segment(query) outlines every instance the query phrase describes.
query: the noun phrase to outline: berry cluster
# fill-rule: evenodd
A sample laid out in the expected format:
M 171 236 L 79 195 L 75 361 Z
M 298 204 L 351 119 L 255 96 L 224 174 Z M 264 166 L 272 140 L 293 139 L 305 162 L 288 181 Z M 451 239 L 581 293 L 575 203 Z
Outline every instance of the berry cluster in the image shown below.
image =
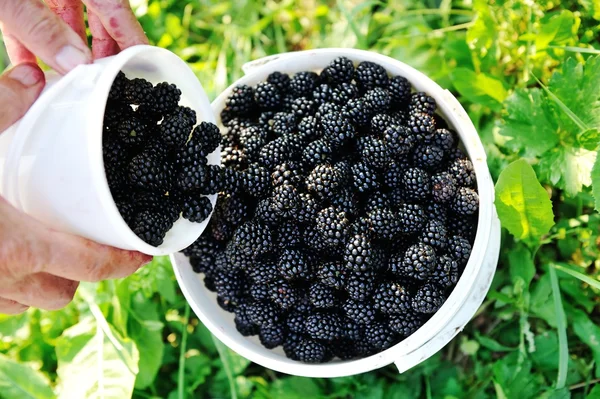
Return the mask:
M 436 101 L 425 93 L 413 92 L 410 83 L 401 76 L 390 77 L 382 66 L 367 61 L 356 65 L 344 56 L 333 60 L 321 73 L 299 72 L 292 77 L 277 71 L 255 87 L 239 86 L 233 91 L 221 116 L 226 132 L 223 154 L 226 175 L 212 221 L 201 238 L 185 251 L 195 271 L 204 274 L 205 287 L 216 292 L 219 305 L 235 315 L 235 325 L 243 336 L 257 335 L 267 349 L 282 345 L 287 357 L 304 362 L 324 362 L 333 358 L 348 359 L 364 357 L 385 350 L 413 333 L 440 308 L 457 282 L 469 258 L 475 234 L 479 202 L 473 165 L 458 147 L 458 137 L 436 113 Z
M 206 195 L 218 193 L 217 183 L 223 173 L 218 165 L 207 165 L 207 156 L 219 147 L 221 140 L 220 130 L 214 124 L 203 122 L 196 126 L 196 112 L 179 104 L 181 92 L 175 85 L 164 82 L 155 85 L 141 78 L 129 79 L 121 71 L 114 81 L 109 94 L 104 117 L 103 138 L 103 155 L 107 182 L 120 213 L 127 224 L 141 239 L 153 246 L 161 245 L 166 234 L 181 215 L 192 222 L 201 222 L 210 216 L 213 207 Z

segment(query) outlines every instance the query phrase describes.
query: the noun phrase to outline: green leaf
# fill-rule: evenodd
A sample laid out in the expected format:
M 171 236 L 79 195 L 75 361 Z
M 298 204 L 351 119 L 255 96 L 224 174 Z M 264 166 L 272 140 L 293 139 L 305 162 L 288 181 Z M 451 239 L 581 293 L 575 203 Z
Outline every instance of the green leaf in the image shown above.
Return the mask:
M 552 264 L 551 266 L 556 269 L 566 273 L 581 280 L 582 281 L 590 285 L 595 288 L 600 290 L 600 281 L 599 281 L 588 276 L 584 274 L 563 266 L 556 264 Z
M 518 244 L 508 255 L 509 259 L 509 267 L 511 278 L 514 284 L 519 279 L 523 280 L 527 289 L 535 275 L 536 271 L 535 265 L 534 265 L 531 252 L 526 247 Z
M 508 347 L 489 337 L 487 337 L 476 332 L 475 335 L 476 338 L 482 346 L 493 351 L 498 352 L 509 352 L 513 351 L 517 349 L 516 347 Z
M 582 186 L 591 186 L 591 173 L 596 157 L 596 152 L 590 151 L 583 148 L 578 149 L 571 147 L 560 147 L 546 154 L 541 160 L 539 166 L 540 174 L 541 178 L 547 180 L 551 183 L 559 188 L 565 189 L 570 196 L 574 196 L 582 191 Z
M 484 73 L 476 73 L 472 70 L 462 67 L 454 69 L 451 75 L 452 80 L 455 87 L 461 95 L 463 95 L 467 100 L 477 104 L 481 104 L 490 108 L 495 111 L 501 111 L 502 103 L 506 98 L 508 94 L 501 81 Z
M 583 6 L 587 13 L 597 20 L 600 20 L 600 0 L 578 0 L 578 3 L 582 6 Z
M 500 220 L 503 226 L 518 239 L 530 245 L 538 241 L 554 225 L 552 205 L 547 193 L 539 183 L 531 166 L 525 160 L 517 160 L 509 165 L 500 175 L 495 187 L 496 193 L 495 202 Z
M 589 393 L 586 397 L 586 399 L 600 399 L 600 384 L 595 384 L 591 391 Z
M 142 389 L 149 386 L 155 379 L 163 360 L 164 346 L 162 335 L 164 324 L 160 322 L 156 303 L 147 300 L 141 293 L 136 293 L 132 305 L 132 315 L 138 315 L 135 322 L 131 321 L 131 328 L 128 329 L 130 337 L 133 339 L 140 354 L 139 369 L 135 385 L 136 389 Z M 143 321 L 141 318 L 143 314 Z
M 41 373 L 23 364 L 21 364 L 9 358 L 3 354 L 0 354 L 0 397 L 4 399 L 45 399 L 56 398 L 48 382 Z
M 547 20 L 542 22 L 539 33 L 535 37 L 535 43 L 536 51 L 542 51 L 550 44 L 559 45 L 573 40 L 576 35 L 579 22 L 572 12 L 567 10 L 563 10 L 558 14 L 552 15 Z
M 274 398 L 299 399 L 316 398 L 321 397 L 321 391 L 314 379 L 301 377 L 288 377 L 280 379 L 273 382 L 271 386 L 271 397 Z
M 571 398 L 571 394 L 568 387 L 563 387 L 563 388 L 550 391 L 546 392 L 545 393 L 541 395 L 539 399 L 567 399 Z
M 128 338 L 120 336 L 117 331 L 104 320 L 86 318 L 78 324 L 66 330 L 56 343 L 56 352 L 58 363 L 57 373 L 59 378 L 59 398 L 71 398 L 78 399 L 102 397 L 106 399 L 131 397 L 134 387 L 138 367 L 139 353 L 134 343 Z
M 592 192 L 595 199 L 595 207 L 596 211 L 600 212 L 600 158 L 597 154 L 591 174 Z
M 595 360 L 596 370 L 596 377 L 600 377 L 600 327 L 593 323 L 585 313 L 577 309 L 573 309 L 569 316 L 573 319 L 573 329 L 575 333 L 583 343 L 584 342 L 591 349 Z
M 569 354 L 568 349 L 566 317 L 564 312 L 558 279 L 556 272 L 553 268 L 550 268 L 550 274 L 555 310 L 557 317 L 557 327 L 559 342 L 559 356 L 558 373 L 556 385 L 555 384 L 556 389 L 561 389 L 565 387 L 567 377 L 568 361 L 568 356 Z

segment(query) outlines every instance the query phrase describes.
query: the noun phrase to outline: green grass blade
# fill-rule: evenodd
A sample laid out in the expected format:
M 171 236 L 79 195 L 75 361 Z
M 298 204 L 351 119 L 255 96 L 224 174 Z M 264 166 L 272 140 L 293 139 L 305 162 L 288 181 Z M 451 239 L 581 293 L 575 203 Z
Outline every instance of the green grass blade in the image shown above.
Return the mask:
M 600 50 L 599 50 L 592 48 L 587 48 L 572 46 L 565 46 L 547 45 L 548 48 L 564 50 L 565 51 L 578 53 L 595 54 L 600 54 Z
M 566 383 L 568 364 L 568 347 L 566 327 L 566 320 L 563 307 L 562 302 L 558 280 L 555 269 L 551 267 L 550 270 L 551 283 L 555 310 L 557 317 L 557 326 L 559 342 L 559 357 L 558 372 L 556 384 L 556 389 L 560 389 L 564 387 Z
M 577 278 L 595 288 L 600 290 L 600 281 L 594 279 L 584 274 L 556 264 L 552 264 L 551 267 Z
M 178 399 L 185 399 L 185 368 L 186 356 L 185 358 L 187 344 L 188 334 L 187 326 L 188 326 L 190 314 L 190 305 L 186 303 L 184 317 L 184 321 L 182 330 L 181 351 L 180 349 L 178 372 L 177 387 Z
M 228 356 L 226 352 L 227 348 L 216 338 L 212 335 L 212 339 L 218 352 L 227 376 L 229 384 L 231 399 L 237 399 L 237 391 L 231 364 Z
M 553 93 L 549 89 L 549 88 L 540 81 L 536 76 L 532 74 L 532 75 L 551 100 L 556 103 L 567 116 L 582 130 L 588 130 L 589 128 L 576 114 Z

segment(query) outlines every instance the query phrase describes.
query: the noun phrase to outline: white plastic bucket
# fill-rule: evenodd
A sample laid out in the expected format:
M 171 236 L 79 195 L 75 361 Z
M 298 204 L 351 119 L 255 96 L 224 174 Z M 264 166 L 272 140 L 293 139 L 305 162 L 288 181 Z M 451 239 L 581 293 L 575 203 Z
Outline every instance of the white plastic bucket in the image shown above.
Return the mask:
M 102 152 L 103 117 L 108 93 L 118 71 L 123 70 L 129 78 L 144 78 L 155 84 L 164 81 L 177 85 L 182 91 L 181 104 L 195 109 L 199 121 L 216 122 L 209 101 L 200 83 L 186 63 L 170 51 L 150 46 L 134 46 L 115 56 L 102 59 L 90 65 L 79 66 L 63 77 L 51 73 L 47 75 L 48 84 L 38 100 L 24 117 L 0 136 L 0 194 L 18 208 L 54 229 L 82 236 L 101 243 L 128 250 L 136 250 L 149 255 L 165 255 L 183 250 L 198 238 L 208 223 L 208 219 L 202 223 L 193 223 L 180 217 L 159 247 L 149 245 L 135 235 L 120 216 L 106 181 Z M 220 150 L 218 149 L 207 157 L 210 164 L 220 164 Z M 214 207 L 216 199 L 214 195 L 209 197 Z
M 288 374 L 310 377 L 338 377 L 362 373 L 394 363 L 402 373 L 436 353 L 464 328 L 481 304 L 489 289 L 497 264 L 500 242 L 500 225 L 494 205 L 494 187 L 486 162 L 486 156 L 481 142 L 475 129 L 466 112 L 450 92 L 443 89 L 426 76 L 404 63 L 372 52 L 350 49 L 320 49 L 272 56 L 246 64 L 243 69 L 247 75 L 236 82 L 220 95 L 212 104 L 215 114 L 219 116 L 233 87 L 240 84 L 254 85 L 263 80 L 272 72 L 279 71 L 291 74 L 306 70 L 320 70 L 336 57 L 345 56 L 356 62 L 365 61 L 377 62 L 387 69 L 391 75 L 401 75 L 407 78 L 416 90 L 426 92 L 436 99 L 439 111 L 458 133 L 475 168 L 480 201 L 479 219 L 476 238 L 470 259 L 459 282 L 440 310 L 416 332 L 398 344 L 378 354 L 358 360 L 342 361 L 338 360 L 323 364 L 308 364 L 292 360 L 286 357 L 281 347 L 271 350 L 264 348 L 257 337 L 244 337 L 235 328 L 234 315 L 223 310 L 217 305 L 216 295 L 205 288 L 201 276 L 194 273 L 188 259 L 182 254 L 173 254 L 171 258 L 179 285 L 192 308 L 203 324 L 223 343 L 242 356 L 265 367 Z

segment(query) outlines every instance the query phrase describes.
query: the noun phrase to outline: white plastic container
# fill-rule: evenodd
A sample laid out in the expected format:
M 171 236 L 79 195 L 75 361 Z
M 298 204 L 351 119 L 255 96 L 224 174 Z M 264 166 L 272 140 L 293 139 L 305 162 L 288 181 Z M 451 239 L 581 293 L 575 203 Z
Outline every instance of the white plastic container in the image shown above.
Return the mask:
M 134 234 L 121 217 L 109 190 L 105 175 L 102 151 L 103 116 L 109 90 L 116 75 L 122 69 L 129 78 L 144 78 L 155 84 L 164 81 L 177 85 L 182 91 L 181 103 L 197 111 L 198 121 L 216 122 L 208 98 L 193 72 L 184 61 L 168 50 L 150 46 L 134 46 L 115 56 L 102 59 L 90 65 L 81 65 L 62 78 L 51 72 L 47 76 L 48 83 L 42 95 L 23 118 L 0 136 L 0 194 L 18 208 L 55 229 L 82 236 L 101 243 L 129 250 L 135 250 L 151 255 L 166 255 L 184 249 L 198 238 L 208 223 L 208 219 L 202 223 L 192 223 L 181 217 L 166 236 L 162 245 L 154 247 L 146 243 Z M 218 149 L 207 157 L 210 164 L 220 164 L 220 150 Z M 216 194 L 209 197 L 214 206 Z
M 205 288 L 201 276 L 194 273 L 187 258 L 181 254 L 173 254 L 171 258 L 177 279 L 186 298 L 201 321 L 223 343 L 242 356 L 265 367 L 288 374 L 310 377 L 338 377 L 362 373 L 394 363 L 400 372 L 404 372 L 436 353 L 464 328 L 481 304 L 489 289 L 497 264 L 500 242 L 500 225 L 494 205 L 494 187 L 487 165 L 483 147 L 475 129 L 466 112 L 450 92 L 443 89 L 426 76 L 402 62 L 371 52 L 349 49 L 320 49 L 272 56 L 246 64 L 243 69 L 247 75 L 233 84 L 214 101 L 212 105 L 217 118 L 223 108 L 227 97 L 235 85 L 241 84 L 254 85 L 263 80 L 272 72 L 281 71 L 290 74 L 306 70 L 319 71 L 336 57 L 345 56 L 356 62 L 368 60 L 379 63 L 388 70 L 391 75 L 402 75 L 408 79 L 416 90 L 426 92 L 436 99 L 439 111 L 458 133 L 473 163 L 475 169 L 480 200 L 479 219 L 476 238 L 470 259 L 458 284 L 440 310 L 416 332 L 400 343 L 378 354 L 358 360 L 344 361 L 338 360 L 323 364 L 307 364 L 287 358 L 280 347 L 270 351 L 261 345 L 257 337 L 245 337 L 238 333 L 233 322 L 234 315 L 223 310 L 216 304 L 216 295 Z

